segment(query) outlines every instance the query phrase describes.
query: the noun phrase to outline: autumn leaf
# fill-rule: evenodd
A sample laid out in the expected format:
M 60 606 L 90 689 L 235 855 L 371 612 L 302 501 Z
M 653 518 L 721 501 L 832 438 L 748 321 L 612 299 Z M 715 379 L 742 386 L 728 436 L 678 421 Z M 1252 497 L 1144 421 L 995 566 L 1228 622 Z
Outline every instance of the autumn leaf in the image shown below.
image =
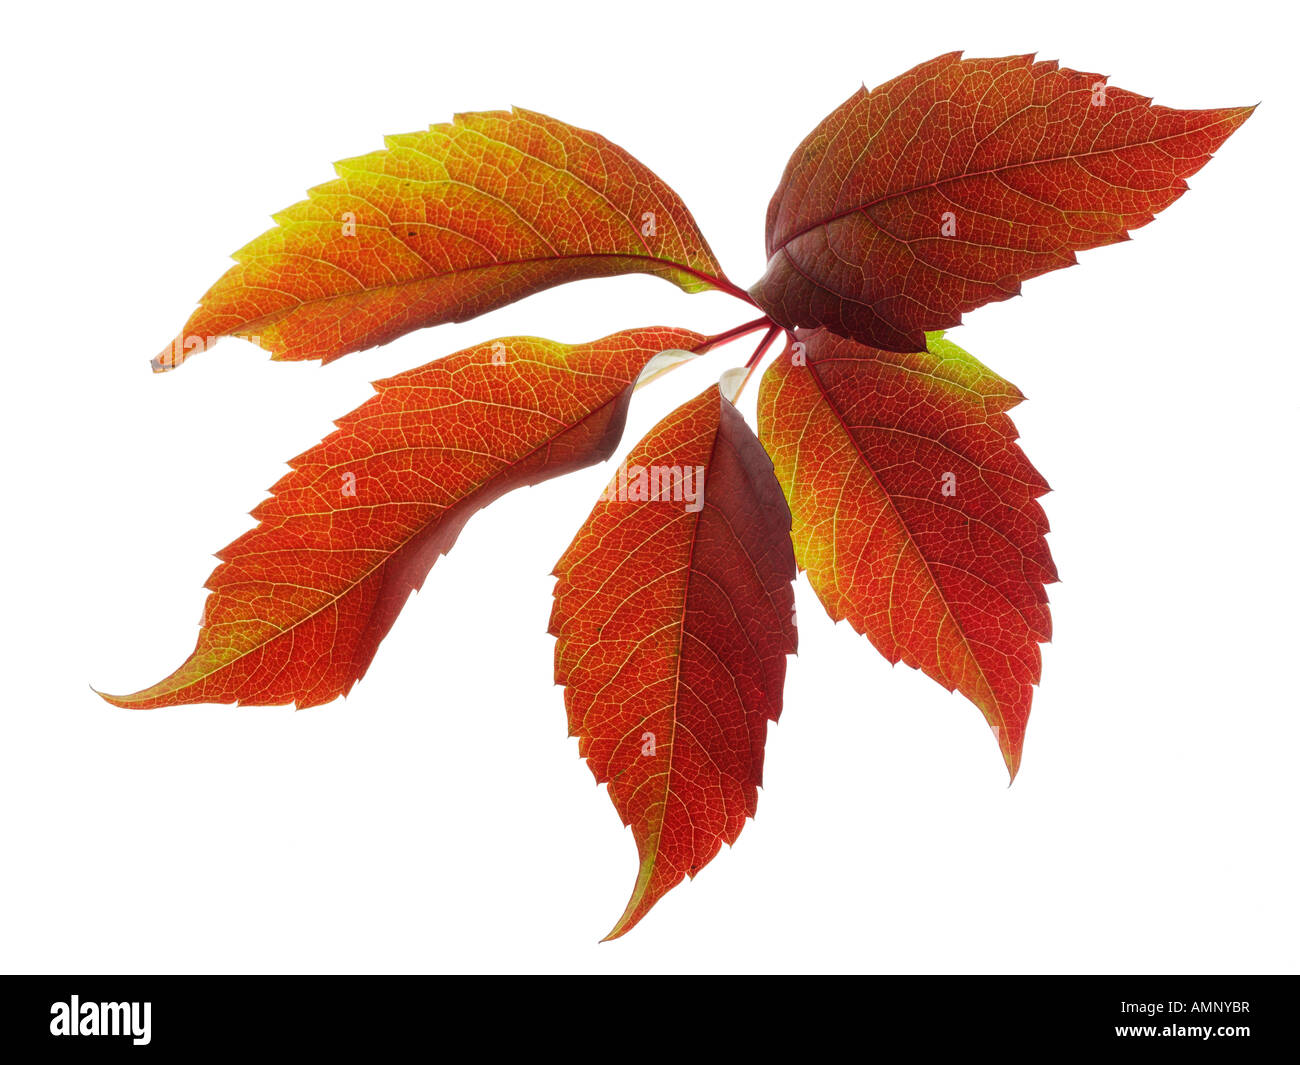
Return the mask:
M 221 564 L 212 574 L 198 646 L 188 660 L 168 678 L 131 696 L 104 696 L 118 707 L 148 708 L 190 703 L 319 705 L 347 692 L 365 671 L 410 593 L 419 588 L 437 557 L 450 549 L 469 516 L 507 491 L 600 462 L 616 448 L 637 377 L 661 351 L 703 348 L 707 338 L 681 329 L 653 328 L 620 332 L 588 344 L 569 345 L 528 337 L 503 337 L 376 383 L 377 395 L 337 423 L 339 430 L 298 458 L 253 515 L 260 523 L 218 554 Z
M 618 444 L 633 390 L 681 360 L 758 332 L 762 338 L 746 362 L 659 423 L 630 453 L 557 565 L 550 629 L 572 737 L 636 841 L 640 866 L 629 902 L 607 938 L 623 936 L 673 887 L 705 866 L 755 813 L 768 723 L 780 716 L 787 656 L 796 650 L 792 581 L 801 567 L 833 620 L 847 620 L 893 663 L 904 662 L 975 702 L 991 727 L 1014 780 L 1051 622 L 1045 585 L 1056 580 L 1040 498 L 1049 488 L 1021 450 L 1008 411 L 1024 398 L 1017 389 L 942 336 L 969 309 L 1016 294 L 1025 279 L 1075 263 L 1076 252 L 1120 241 L 1167 207 L 1253 108 L 1179 111 L 1033 56 L 968 60 L 953 52 L 849 97 L 794 152 L 767 213 L 767 272 L 747 294 L 727 279 L 684 204 L 657 176 L 605 138 L 529 111 L 469 113 L 335 166 L 339 177 L 275 217 L 276 226 L 242 249 L 153 368 L 167 371 L 224 335 L 255 340 L 280 360 L 331 360 L 433 324 L 465 320 L 563 282 L 642 271 L 692 292 L 715 288 L 761 310 L 762 316 L 712 336 L 661 327 L 625 331 L 582 345 L 503 337 L 376 384 L 376 394 L 300 457 L 252 514 L 258 524 L 218 554 L 196 651 L 161 683 L 108 702 L 135 709 L 201 702 L 318 705 L 350 691 L 408 599 L 476 511 L 507 491 L 605 460 Z M 756 437 L 732 404 L 781 334 L 788 346 L 761 378 Z
M 764 375 L 759 394 L 759 432 L 792 511 L 795 555 L 832 619 L 846 619 L 892 662 L 903 661 L 971 699 L 992 726 L 1012 778 L 1018 770 L 1032 694 L 1042 669 L 1038 644 L 1050 638 L 1051 624 L 1044 584 L 1057 580 L 1046 542 L 1047 520 L 1037 500 L 1049 488 L 1016 444 L 1016 430 L 1006 412 L 1023 398 L 1018 390 L 939 334 L 930 335 L 928 351 L 900 354 L 874 349 L 820 330 L 802 331 Z
M 966 60 L 953 53 L 929 61 L 872 91 L 861 89 L 827 117 L 796 150 L 770 204 L 767 219 L 768 271 L 750 291 L 757 303 L 786 328 L 824 326 L 845 337 L 904 354 L 924 348 L 924 331 L 954 327 L 968 310 L 1018 294 L 1023 280 L 1076 263 L 1075 252 L 1121 241 L 1184 193 L 1189 178 L 1250 115 L 1252 107 L 1183 111 L 1152 105 L 1150 99 L 1106 84 L 1104 78 L 1023 57 Z
M 796 651 L 792 586 L 795 570 L 790 538 L 790 515 L 764 450 L 735 408 L 713 386 L 662 421 L 635 447 L 558 564 L 551 632 L 556 635 L 556 680 L 564 686 L 571 735 L 636 839 L 641 864 L 630 902 L 607 938 L 619 937 L 635 925 L 664 893 L 711 861 L 723 842 L 733 843 L 757 806 L 767 722 L 779 716 L 787 655 Z
M 154 359 L 154 370 L 169 370 L 224 335 L 253 339 L 279 360 L 329 360 L 390 341 L 416 328 L 468 319 L 563 282 L 635 272 L 662 277 L 691 292 L 713 287 L 740 294 L 725 277 L 687 208 L 669 187 L 637 160 L 601 136 L 530 111 L 466 113 L 424 132 L 387 137 L 387 149 L 336 163 L 337 180 L 310 190 L 309 198 L 273 216 L 278 224 L 235 254 L 236 264 L 209 290 L 174 342 Z

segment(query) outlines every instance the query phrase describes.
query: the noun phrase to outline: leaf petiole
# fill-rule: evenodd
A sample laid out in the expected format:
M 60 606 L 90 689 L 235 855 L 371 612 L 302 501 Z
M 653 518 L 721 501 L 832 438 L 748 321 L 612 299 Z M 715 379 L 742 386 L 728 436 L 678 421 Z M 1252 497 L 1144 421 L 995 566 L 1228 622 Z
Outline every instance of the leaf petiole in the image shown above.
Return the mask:
M 773 323 L 745 365 L 745 368 L 752 371 L 757 365 L 776 338 L 784 330 L 780 326 Z
M 739 325 L 716 335 L 708 337 L 701 345 L 696 348 L 697 353 L 701 354 L 767 327 L 777 328 L 767 315 Z
M 759 363 L 776 338 L 784 330 L 780 326 L 773 324 L 766 333 L 749 359 L 743 367 L 744 375 L 732 393 L 726 393 L 728 398 L 733 405 L 738 403 L 740 396 Z

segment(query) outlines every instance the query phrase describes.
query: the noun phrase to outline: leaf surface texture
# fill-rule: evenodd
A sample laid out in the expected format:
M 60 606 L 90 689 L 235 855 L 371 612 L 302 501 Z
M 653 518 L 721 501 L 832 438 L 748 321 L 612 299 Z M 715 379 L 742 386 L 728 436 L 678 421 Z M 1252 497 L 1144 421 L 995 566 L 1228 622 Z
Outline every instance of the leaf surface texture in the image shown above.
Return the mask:
M 648 361 L 664 350 L 697 348 L 706 338 L 684 330 L 652 328 L 620 332 L 589 344 L 570 345 L 523 336 L 491 341 L 375 384 L 377 395 L 337 423 L 338 430 L 299 458 L 253 513 L 259 524 L 218 554 L 221 563 L 210 578 L 201 632 L 195 652 L 173 675 L 133 696 L 105 696 L 116 705 L 144 708 L 200 702 L 312 706 L 346 693 L 365 671 L 410 593 L 419 587 L 439 555 L 448 551 L 471 514 L 513 488 L 529 485 L 605 460 L 618 444 L 634 384 Z
M 636 446 L 558 564 L 551 630 L 556 636 L 556 681 L 564 685 L 570 731 L 598 781 L 607 783 L 611 800 L 635 837 L 641 863 L 632 896 L 609 938 L 625 934 L 672 887 L 710 862 L 723 842 L 732 843 L 756 808 L 768 722 L 779 716 L 787 655 L 796 651 L 792 583 L 795 573 L 788 511 L 769 459 L 745 421 L 714 386 L 664 419 Z M 688 491 L 672 493 L 673 471 L 692 471 L 692 490 L 702 486 L 702 506 L 695 506 Z M 647 471 L 647 498 L 638 499 L 639 471 Z
M 567 281 L 636 272 L 662 277 L 690 292 L 728 283 L 692 217 L 677 195 L 644 165 L 601 136 L 531 111 L 465 113 L 422 132 L 387 137 L 386 149 L 337 163 L 337 179 L 312 189 L 305 200 L 275 215 L 276 225 L 235 254 L 236 264 L 209 290 L 177 338 L 153 360 L 155 370 L 170 370 L 223 335 L 253 339 L 279 360 L 328 360 L 390 341 L 416 328 L 465 320 Z
M 1006 412 L 1023 398 L 1017 389 L 936 333 L 927 351 L 904 355 L 871 348 L 820 330 L 800 333 L 763 376 L 759 397 L 759 433 L 791 508 L 796 559 L 833 620 L 846 619 L 892 662 L 904 661 L 976 703 L 993 729 L 1011 775 L 1017 773 L 1032 694 L 1041 672 L 1039 643 L 1050 638 L 1051 624 L 1044 585 L 1057 579 L 1046 541 L 1047 519 L 1037 499 L 1049 488 L 1016 443 L 1016 430 Z
M 1254 109 L 1175 110 L 1105 83 L 1100 75 L 1079 72 L 1028 56 L 967 60 L 954 53 L 936 58 L 871 91 L 862 88 L 822 121 L 793 154 L 767 212 L 767 273 L 749 292 L 785 328 L 825 326 L 840 335 L 883 349 L 906 353 L 924 349 L 924 332 L 956 327 L 965 311 L 1018 294 L 1023 280 L 1076 263 L 1075 252 L 1121 241 L 1184 193 L 1187 181 Z

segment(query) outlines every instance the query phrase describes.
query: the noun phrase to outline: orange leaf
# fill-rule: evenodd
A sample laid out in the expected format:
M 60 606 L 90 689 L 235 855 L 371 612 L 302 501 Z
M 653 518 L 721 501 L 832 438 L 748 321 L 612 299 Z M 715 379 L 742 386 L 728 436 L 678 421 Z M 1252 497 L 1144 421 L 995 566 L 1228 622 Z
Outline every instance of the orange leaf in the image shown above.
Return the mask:
M 450 549 L 469 516 L 506 492 L 605 460 L 618 444 L 635 381 L 657 352 L 701 347 L 706 338 L 684 330 L 651 328 L 621 332 L 588 344 L 567 345 L 525 336 L 491 341 L 375 384 L 378 394 L 337 423 L 339 430 L 298 458 L 253 515 L 260 523 L 218 554 L 197 647 L 182 667 L 158 684 L 129 696 L 104 696 L 117 706 L 143 708 L 201 702 L 314 706 L 346 693 L 363 674 L 410 593 L 419 587 L 438 556 Z
M 223 335 L 253 339 L 280 360 L 331 359 L 390 341 L 416 328 L 469 319 L 563 282 L 639 271 L 664 278 L 691 292 L 715 286 L 735 294 L 685 205 L 667 185 L 629 154 L 598 135 L 536 113 L 516 109 L 510 112 L 469 113 L 423 132 L 387 137 L 387 149 L 337 163 L 338 179 L 309 191 L 309 198 L 274 216 L 278 224 L 235 254 L 236 264 L 210 289 L 177 338 L 154 361 L 155 370 L 170 370 Z
M 1046 542 L 1047 520 L 1037 500 L 1049 488 L 1016 444 L 1016 429 L 1005 412 L 1022 400 L 1020 392 L 939 334 L 931 337 L 928 351 L 902 355 L 870 348 L 821 330 L 802 332 L 763 376 L 759 399 L 759 432 L 792 511 L 795 554 L 830 616 L 865 634 L 890 662 L 903 661 L 973 700 L 994 730 L 1012 778 L 1018 769 L 1034 685 L 1041 675 L 1039 643 L 1050 638 L 1051 625 L 1044 585 L 1057 579 Z
M 822 326 L 866 344 L 906 354 L 924 348 L 924 331 L 955 327 L 965 311 L 1018 294 L 1022 280 L 1075 263 L 1075 252 L 1127 239 L 1128 231 L 1146 224 L 1187 189 L 1186 181 L 1251 114 L 1250 107 L 1185 112 L 1151 104 L 1148 98 L 1106 85 L 1104 78 L 1022 56 L 999 59 L 964 59 L 953 53 L 929 61 L 871 91 L 862 88 L 826 118 L 794 152 L 766 216 L 768 271 L 750 291 L 757 303 L 785 328 Z
M 641 865 L 630 901 L 608 938 L 619 937 L 635 925 L 664 893 L 711 861 L 723 842 L 733 843 L 757 806 L 767 722 L 779 716 L 787 655 L 796 651 L 790 516 L 766 455 L 744 420 L 714 386 L 664 419 L 635 447 L 558 564 L 551 632 L 557 636 L 555 679 L 565 687 L 570 733 L 636 839 Z

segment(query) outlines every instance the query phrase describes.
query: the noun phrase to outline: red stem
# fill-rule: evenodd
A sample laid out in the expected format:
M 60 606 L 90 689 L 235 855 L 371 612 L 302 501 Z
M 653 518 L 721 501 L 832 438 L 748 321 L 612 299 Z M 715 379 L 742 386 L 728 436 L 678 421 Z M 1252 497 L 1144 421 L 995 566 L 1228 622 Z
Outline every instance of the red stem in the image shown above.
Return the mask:
M 773 323 L 760 343 L 745 365 L 746 369 L 752 370 L 758 363 L 776 338 L 784 330 L 779 326 Z
M 765 316 L 748 322 L 708 338 L 696 350 L 701 353 L 711 350 L 716 347 L 757 331 L 762 328 L 772 325 L 771 320 Z
M 679 264 L 674 264 L 686 272 L 724 292 L 757 308 L 759 306 L 747 291 L 741 288 L 722 275 L 715 276 L 683 266 Z

